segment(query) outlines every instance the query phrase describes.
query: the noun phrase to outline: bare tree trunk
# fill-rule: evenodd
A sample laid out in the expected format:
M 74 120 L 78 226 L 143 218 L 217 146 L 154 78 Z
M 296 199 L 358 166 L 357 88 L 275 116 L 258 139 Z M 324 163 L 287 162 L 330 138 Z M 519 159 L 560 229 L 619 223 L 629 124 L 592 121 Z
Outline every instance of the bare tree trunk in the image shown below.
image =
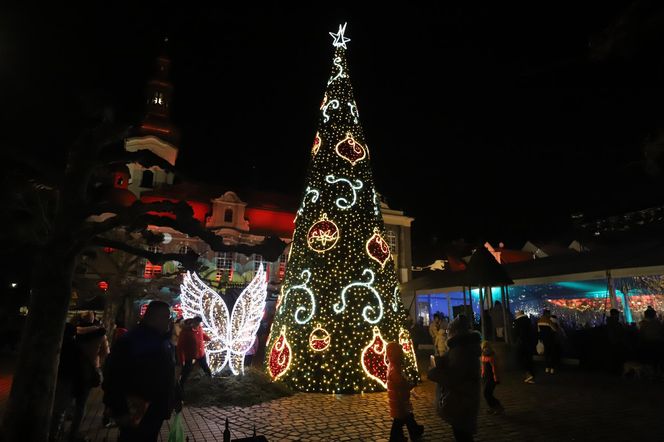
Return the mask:
M 0 439 L 10 441 L 46 441 L 48 437 L 62 339 L 71 293 L 71 283 L 75 259 L 63 256 L 63 247 L 59 247 L 57 243 L 39 254 L 35 262 L 35 269 L 30 300 L 29 311 L 22 335 L 20 351 L 14 375 L 12 387 L 3 422 L 2 432 Z

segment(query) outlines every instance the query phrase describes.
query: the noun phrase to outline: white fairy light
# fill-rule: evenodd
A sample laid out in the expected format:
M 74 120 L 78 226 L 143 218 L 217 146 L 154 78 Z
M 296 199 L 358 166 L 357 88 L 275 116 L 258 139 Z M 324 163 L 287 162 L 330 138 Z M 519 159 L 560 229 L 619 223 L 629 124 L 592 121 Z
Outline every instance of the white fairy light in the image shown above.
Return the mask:
M 369 268 L 363 270 L 363 275 L 369 275 L 369 280 L 366 282 L 353 282 L 342 289 L 341 294 L 341 301 L 333 305 L 333 309 L 337 314 L 343 312 L 346 307 L 346 292 L 353 287 L 363 287 L 369 290 L 376 298 L 378 302 L 378 307 L 379 313 L 376 319 L 370 319 L 368 315 L 369 312 L 375 313 L 376 309 L 373 307 L 368 305 L 363 308 L 362 313 L 364 320 L 371 324 L 375 324 L 379 322 L 383 315 L 383 304 L 380 295 L 372 285 L 374 281 L 374 272 Z
M 347 49 L 346 43 L 350 41 L 350 39 L 345 37 L 344 34 L 346 29 L 347 23 L 342 24 L 344 25 L 339 25 L 339 29 L 337 33 L 329 32 L 330 35 L 334 38 L 333 45 L 335 47 L 342 47 L 345 49 Z
M 353 197 L 352 202 L 349 202 L 349 200 L 343 197 L 338 197 L 335 203 L 338 207 L 343 210 L 351 208 L 356 202 L 357 198 L 357 191 L 363 188 L 363 183 L 359 179 L 355 180 L 355 185 L 350 180 L 343 178 L 337 178 L 331 174 L 325 178 L 328 183 L 333 184 L 338 182 L 342 182 L 348 185 L 352 191 Z
M 338 109 L 339 107 L 339 101 L 336 99 L 332 99 L 334 100 L 330 100 L 323 106 L 322 110 L 323 116 L 323 122 L 325 123 L 329 121 L 330 117 L 327 113 L 328 108 L 330 107 L 333 109 Z
M 340 78 L 347 78 L 347 76 L 341 64 L 341 57 L 335 57 L 333 61 L 333 63 L 338 69 L 338 71 L 336 75 L 328 80 L 328 86 L 333 82 Z
M 395 312 L 399 311 L 398 310 L 399 294 L 398 287 L 395 287 L 391 304 L 392 310 Z
M 315 203 L 318 199 L 320 195 L 320 192 L 316 189 L 312 188 L 309 186 L 307 186 L 301 207 L 297 210 L 297 215 L 301 215 L 306 205 L 307 199 L 310 194 L 314 195 L 311 198 L 310 202 Z
M 350 109 L 350 113 L 353 118 L 354 125 L 355 124 L 359 124 L 359 112 L 357 108 L 357 106 L 355 102 L 348 102 L 347 105 L 348 105 Z
M 301 290 L 309 295 L 311 303 L 311 313 L 304 319 L 300 319 L 300 313 L 305 312 L 307 308 L 301 305 L 296 308 L 294 315 L 295 321 L 299 324 L 305 324 L 311 320 L 315 312 L 316 307 L 315 296 L 311 289 L 307 285 L 311 277 L 311 271 L 308 269 L 304 269 L 300 275 L 303 280 L 301 284 L 294 285 L 290 287 L 285 291 L 283 299 L 281 303 L 279 312 L 283 314 L 283 309 L 287 301 L 289 293 L 296 290 Z
M 210 368 L 213 373 L 218 373 L 228 364 L 232 373 L 236 375 L 243 373 L 245 355 L 253 345 L 266 304 L 267 282 L 264 268 L 261 263 L 253 279 L 241 293 L 236 302 L 230 315 L 228 308 L 220 295 L 204 283 L 195 273 L 187 272 L 180 287 L 183 318 L 198 316 L 202 317 L 203 330 L 211 336 L 211 340 L 206 345 L 207 351 L 210 356 Z

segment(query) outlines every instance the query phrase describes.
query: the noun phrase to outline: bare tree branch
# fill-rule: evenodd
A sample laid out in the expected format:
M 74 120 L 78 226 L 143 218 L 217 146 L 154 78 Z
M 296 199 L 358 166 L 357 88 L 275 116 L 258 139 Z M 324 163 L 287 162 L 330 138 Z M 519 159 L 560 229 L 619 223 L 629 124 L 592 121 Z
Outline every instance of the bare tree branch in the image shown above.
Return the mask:
M 196 270 L 199 256 L 196 252 L 189 250 L 186 254 L 174 253 L 166 253 L 154 252 L 138 247 L 132 246 L 124 242 L 101 237 L 96 237 L 91 240 L 91 244 L 102 247 L 110 247 L 131 254 L 148 259 L 153 264 L 162 264 L 168 261 L 179 261 L 187 270 Z

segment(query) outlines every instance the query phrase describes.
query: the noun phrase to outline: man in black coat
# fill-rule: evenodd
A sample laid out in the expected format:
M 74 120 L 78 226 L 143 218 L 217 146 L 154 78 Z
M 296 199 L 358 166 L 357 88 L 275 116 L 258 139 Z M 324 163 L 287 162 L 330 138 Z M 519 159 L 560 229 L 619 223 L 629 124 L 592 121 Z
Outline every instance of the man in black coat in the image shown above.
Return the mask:
M 151 301 L 139 325 L 119 339 L 114 346 L 107 361 L 103 385 L 104 393 L 104 402 L 120 426 L 120 435 L 118 441 L 156 441 L 164 420 L 169 418 L 174 408 L 181 409 L 181 403 L 176 394 L 175 377 L 175 357 L 170 338 L 170 309 L 167 303 L 159 301 Z
M 530 318 L 526 316 L 523 310 L 518 310 L 514 323 L 514 329 L 515 341 L 517 348 L 517 355 L 520 366 L 526 373 L 525 383 L 534 383 L 534 372 L 532 356 L 533 356 L 533 349 L 535 345 L 535 335 Z

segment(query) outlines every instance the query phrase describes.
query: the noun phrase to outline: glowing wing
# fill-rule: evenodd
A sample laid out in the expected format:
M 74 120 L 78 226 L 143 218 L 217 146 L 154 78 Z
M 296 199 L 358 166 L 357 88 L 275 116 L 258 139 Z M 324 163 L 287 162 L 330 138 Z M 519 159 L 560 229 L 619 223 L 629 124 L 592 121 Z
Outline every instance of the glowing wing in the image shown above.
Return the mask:
M 194 273 L 187 272 L 180 287 L 181 291 L 181 304 L 184 319 L 199 316 L 203 319 L 202 325 L 205 332 L 211 339 L 206 345 L 206 351 L 210 368 L 213 373 L 221 372 L 228 360 L 229 334 L 229 312 L 225 303 L 218 293 L 207 285 Z
M 262 318 L 266 304 L 267 287 L 266 274 L 262 263 L 249 285 L 242 292 L 238 298 L 233 308 L 230 325 L 230 335 L 229 339 L 230 357 L 229 365 L 233 374 L 239 374 L 244 372 L 244 358 L 245 354 L 252 346 Z

